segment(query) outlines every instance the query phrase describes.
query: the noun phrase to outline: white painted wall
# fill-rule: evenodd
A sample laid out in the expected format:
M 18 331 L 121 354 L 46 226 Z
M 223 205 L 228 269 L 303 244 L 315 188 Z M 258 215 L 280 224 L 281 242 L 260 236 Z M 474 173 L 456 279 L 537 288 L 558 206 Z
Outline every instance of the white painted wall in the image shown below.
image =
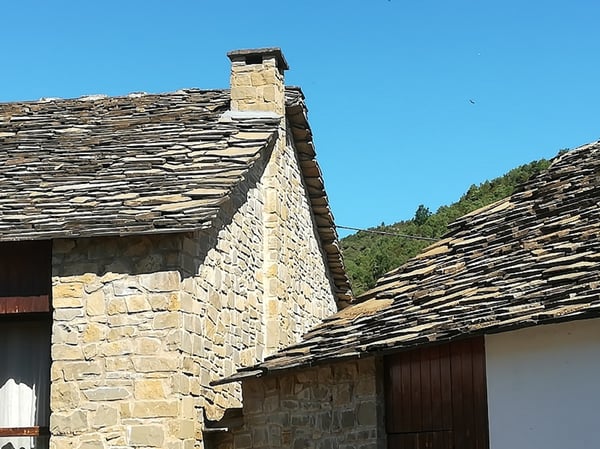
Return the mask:
M 516 331 L 486 336 L 486 349 L 488 408 L 490 428 L 490 449 L 555 449 L 600 448 L 600 319 L 595 319 L 535 327 Z

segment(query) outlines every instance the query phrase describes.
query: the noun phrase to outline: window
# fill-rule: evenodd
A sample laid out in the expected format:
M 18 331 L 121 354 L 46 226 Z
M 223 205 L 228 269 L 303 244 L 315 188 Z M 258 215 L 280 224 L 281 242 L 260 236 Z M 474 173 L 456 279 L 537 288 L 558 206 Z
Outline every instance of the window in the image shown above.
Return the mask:
M 48 447 L 50 342 L 51 328 L 50 302 L 51 282 L 51 242 L 9 242 L 0 244 L 0 449 L 39 449 Z

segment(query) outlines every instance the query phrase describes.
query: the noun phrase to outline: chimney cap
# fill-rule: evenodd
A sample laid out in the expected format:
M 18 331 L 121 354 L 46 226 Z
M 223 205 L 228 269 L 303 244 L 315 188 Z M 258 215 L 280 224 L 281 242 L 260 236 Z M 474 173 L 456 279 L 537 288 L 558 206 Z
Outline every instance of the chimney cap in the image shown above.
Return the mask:
M 242 60 L 247 61 L 250 59 L 260 57 L 262 60 L 266 57 L 274 57 L 276 60 L 278 68 L 283 71 L 289 69 L 287 62 L 280 48 L 276 47 L 267 47 L 269 48 L 248 49 L 234 50 L 227 53 L 227 55 L 232 62 Z

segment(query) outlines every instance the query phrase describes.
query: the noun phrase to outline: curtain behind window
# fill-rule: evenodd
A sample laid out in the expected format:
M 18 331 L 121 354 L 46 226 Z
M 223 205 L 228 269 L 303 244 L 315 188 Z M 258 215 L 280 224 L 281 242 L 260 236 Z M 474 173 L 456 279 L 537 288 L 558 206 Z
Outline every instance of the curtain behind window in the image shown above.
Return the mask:
M 2 321 L 0 325 L 0 428 L 44 426 L 48 426 L 49 420 L 49 402 L 50 324 L 45 321 Z M 36 449 L 44 445 L 47 438 L 19 437 L 0 437 L 0 449 Z

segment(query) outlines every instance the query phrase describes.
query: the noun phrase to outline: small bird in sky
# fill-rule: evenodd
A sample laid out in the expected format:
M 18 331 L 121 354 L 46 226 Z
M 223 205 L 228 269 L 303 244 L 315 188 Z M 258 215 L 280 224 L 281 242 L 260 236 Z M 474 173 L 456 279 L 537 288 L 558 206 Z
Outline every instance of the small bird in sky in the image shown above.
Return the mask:
M 473 99 L 469 99 L 469 101 L 471 104 L 475 104 L 475 101 Z

